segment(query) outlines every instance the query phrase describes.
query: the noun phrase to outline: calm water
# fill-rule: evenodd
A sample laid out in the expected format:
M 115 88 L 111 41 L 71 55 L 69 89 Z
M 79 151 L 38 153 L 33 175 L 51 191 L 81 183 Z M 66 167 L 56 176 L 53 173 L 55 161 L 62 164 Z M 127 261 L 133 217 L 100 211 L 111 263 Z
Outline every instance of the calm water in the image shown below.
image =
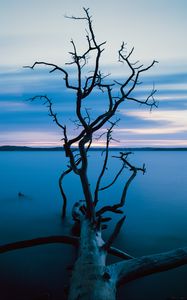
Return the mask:
M 140 173 L 132 184 L 128 194 L 126 206 L 126 222 L 116 243 L 117 246 L 135 256 L 164 251 L 187 245 L 187 152 L 135 152 L 130 161 L 141 167 L 144 162 L 148 170 L 144 176 Z M 57 183 L 61 170 L 65 169 L 66 163 L 62 153 L 58 152 L 0 152 L 0 240 L 1 244 L 34 237 L 61 234 L 69 231 L 69 221 L 62 224 L 60 217 L 61 201 Z M 74 250 L 71 246 L 61 245 L 50 245 L 21 250 L 0 255 L 0 300 L 33 300 L 47 292 L 51 294 L 54 300 L 62 299 L 62 293 L 69 276 L 69 272 L 66 268 L 73 263 L 75 255 Z M 187 266 L 160 274 L 153 275 L 130 283 L 119 290 L 119 299 L 134 300 L 164 300 L 170 297 L 187 297 Z M 70 175 L 66 181 L 66 188 L 69 199 L 68 209 L 70 213 L 72 201 L 83 198 L 78 179 Z M 125 171 L 118 183 L 110 191 L 102 192 L 102 204 L 119 199 L 123 183 L 129 172 Z M 102 159 L 100 152 L 91 152 L 90 157 L 90 182 L 93 187 L 101 165 Z M 103 183 L 110 181 L 111 175 L 121 165 L 117 160 L 111 159 L 110 168 Z M 17 197 L 18 191 L 23 193 L 27 196 L 21 199 Z M 118 220 L 115 216 L 109 228 Z M 108 235 L 109 229 L 104 235 Z

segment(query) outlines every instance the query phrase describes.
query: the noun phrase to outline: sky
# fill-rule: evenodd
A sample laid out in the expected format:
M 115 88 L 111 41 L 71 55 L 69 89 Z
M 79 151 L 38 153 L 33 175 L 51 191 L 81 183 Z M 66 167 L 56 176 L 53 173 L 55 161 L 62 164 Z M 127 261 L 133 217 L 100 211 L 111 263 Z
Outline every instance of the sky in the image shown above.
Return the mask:
M 147 66 L 155 59 L 159 62 L 141 78 L 142 84 L 138 86 L 134 96 L 140 99 L 145 100 L 154 85 L 157 90 L 155 98 L 159 105 L 151 111 L 148 107 L 127 101 L 121 105 L 116 117 L 121 119 L 114 131 L 112 145 L 119 147 L 187 147 L 187 40 L 186 36 L 187 20 L 187 0 L 118 0 L 114 1 L 98 0 L 76 0 L 31 0 L 0 0 L 0 125 L 0 145 L 53 146 L 62 145 L 62 134 L 48 115 L 47 107 L 40 101 L 31 102 L 27 99 L 36 95 L 48 95 L 53 102 L 53 108 L 62 124 L 67 124 L 68 134 L 71 138 L 77 133 L 75 123 L 75 95 L 65 88 L 61 74 L 57 73 L 49 73 L 50 69 L 46 67 L 37 67 L 33 70 L 22 68 L 26 65 L 31 65 L 36 61 L 46 61 L 67 68 L 72 82 L 76 82 L 76 70 L 64 64 L 71 60 L 68 52 L 72 50 L 70 39 L 74 40 L 80 53 L 85 47 L 86 23 L 65 18 L 66 15 L 83 16 L 83 7 L 89 8 L 92 16 L 94 32 L 98 41 L 107 41 L 100 64 L 100 68 L 104 74 L 111 74 L 109 78 L 110 82 L 116 79 L 122 83 L 128 75 L 128 69 L 118 62 L 118 51 L 122 42 L 126 43 L 127 52 L 134 46 L 132 62 L 137 60 Z M 88 109 L 93 117 L 106 110 L 107 104 L 107 98 L 99 91 L 94 91 L 91 97 L 85 100 L 83 109 Z M 104 146 L 104 137 L 99 141 L 95 135 L 94 146 Z M 89 65 L 88 72 L 93 67 Z

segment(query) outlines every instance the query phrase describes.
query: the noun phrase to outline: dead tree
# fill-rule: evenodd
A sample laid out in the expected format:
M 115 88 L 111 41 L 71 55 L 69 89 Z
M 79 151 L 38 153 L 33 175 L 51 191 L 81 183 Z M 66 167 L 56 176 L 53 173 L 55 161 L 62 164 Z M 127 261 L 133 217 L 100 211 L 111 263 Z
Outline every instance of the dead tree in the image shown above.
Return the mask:
M 129 162 L 130 152 L 121 152 L 115 158 L 121 161 L 121 167 L 110 182 L 104 187 L 102 183 L 107 167 L 109 155 L 109 148 L 112 137 L 112 131 L 117 122 L 114 118 L 118 109 L 127 101 L 136 102 L 151 108 L 157 105 L 154 96 L 156 91 L 154 87 L 145 100 L 134 98 L 133 93 L 139 83 L 141 75 L 153 67 L 157 60 L 145 67 L 138 62 L 132 62 L 132 55 L 134 48 L 126 55 L 124 42 L 118 51 L 119 61 L 125 64 L 129 68 L 130 74 L 128 78 L 121 82 L 109 80 L 100 70 L 100 61 L 106 42 L 97 43 L 89 10 L 84 8 L 84 17 L 67 17 L 71 19 L 86 21 L 88 29 L 86 37 L 87 49 L 80 55 L 73 40 L 71 41 L 73 49 L 71 53 L 71 64 L 75 66 L 77 77 L 76 84 L 73 84 L 68 71 L 64 68 L 52 63 L 37 61 L 29 68 L 33 69 L 38 66 L 43 65 L 50 68 L 49 73 L 58 72 L 62 74 L 67 89 L 74 91 L 76 95 L 75 104 L 80 132 L 69 140 L 67 127 L 61 123 L 53 109 L 53 102 L 45 95 L 33 96 L 32 101 L 39 99 L 44 100 L 51 116 L 56 124 L 62 131 L 65 154 L 69 161 L 67 168 L 61 175 L 59 179 L 59 185 L 63 201 L 62 217 L 66 216 L 67 197 L 63 185 L 63 179 L 72 172 L 79 177 L 84 197 L 84 200 L 78 201 L 73 205 L 72 212 L 74 222 L 78 224 L 80 231 L 80 236 L 56 236 L 44 237 L 0 246 L 1 253 L 26 247 L 30 247 L 48 243 L 65 243 L 78 247 L 78 256 L 73 269 L 68 296 L 69 300 L 79 299 L 84 300 L 111 300 L 116 299 L 116 290 L 118 286 L 146 275 L 171 269 L 187 263 L 187 248 L 177 249 L 169 252 L 135 258 L 121 250 L 112 246 L 115 239 L 118 235 L 125 219 L 123 209 L 126 201 L 128 189 L 139 171 L 145 173 L 145 166 L 137 167 Z M 95 134 L 101 130 L 105 130 L 99 135 L 106 138 L 106 143 L 102 168 L 97 180 L 94 192 L 91 190 L 88 173 L 88 153 L 92 145 Z M 98 205 L 102 198 L 102 191 L 109 188 L 115 184 L 125 168 L 130 174 L 122 189 L 120 199 L 115 199 L 115 204 L 110 203 L 98 209 Z M 108 106 L 104 112 L 94 118 L 88 110 L 83 110 L 83 104 L 96 88 L 101 95 L 106 94 L 108 98 Z M 122 215 L 107 241 L 103 240 L 102 236 L 104 224 L 112 219 L 105 216 L 107 212 Z M 95 60 L 92 72 L 84 78 L 82 73 L 87 71 L 88 59 L 91 54 Z M 121 262 L 109 265 L 106 264 L 106 258 L 110 254 L 121 258 Z

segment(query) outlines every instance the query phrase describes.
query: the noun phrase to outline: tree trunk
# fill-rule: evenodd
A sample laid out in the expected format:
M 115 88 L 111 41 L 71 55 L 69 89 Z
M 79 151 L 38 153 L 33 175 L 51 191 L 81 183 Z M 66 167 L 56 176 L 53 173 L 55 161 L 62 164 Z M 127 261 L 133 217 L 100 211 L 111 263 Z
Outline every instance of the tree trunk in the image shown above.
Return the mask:
M 73 270 L 71 282 L 70 283 L 69 300 L 79 300 L 77 299 L 86 300 L 116 300 L 116 280 L 114 280 L 110 270 L 106 265 L 106 252 L 102 248 L 104 243 L 101 237 L 100 232 L 96 230 L 89 220 L 83 220 L 81 223 L 81 230 L 80 241 L 79 254 Z
M 111 265 L 106 266 L 106 259 L 107 253 L 110 253 L 110 249 L 106 250 L 106 247 L 102 246 L 107 244 L 102 239 L 101 234 L 88 219 L 84 219 L 81 223 L 81 228 L 79 250 L 77 261 L 75 263 L 70 284 L 69 295 L 68 300 L 116 300 L 116 290 L 119 285 L 139 278 L 151 274 L 165 271 L 187 264 L 187 248 L 177 249 L 159 254 L 155 254 L 137 258 L 133 258 L 125 255 L 125 260 Z
M 87 219 L 85 219 L 80 222 L 81 228 L 80 238 L 73 236 L 56 236 L 42 237 L 13 243 L 4 245 L 0 245 L 0 253 L 5 253 L 9 251 L 45 244 L 60 243 L 70 244 L 75 246 L 79 246 L 79 250 L 78 257 L 74 265 L 70 286 L 68 300 L 116 300 L 116 290 L 118 286 L 137 279 L 141 277 L 175 268 L 187 264 L 187 247 L 166 252 L 135 258 L 118 249 L 111 247 L 108 242 L 104 243 L 101 236 L 101 232 Z M 112 254 L 122 259 L 122 261 L 110 265 L 106 265 L 106 260 L 107 254 Z M 118 222 L 118 228 L 120 223 L 122 221 Z M 105 246 L 109 244 L 109 248 Z

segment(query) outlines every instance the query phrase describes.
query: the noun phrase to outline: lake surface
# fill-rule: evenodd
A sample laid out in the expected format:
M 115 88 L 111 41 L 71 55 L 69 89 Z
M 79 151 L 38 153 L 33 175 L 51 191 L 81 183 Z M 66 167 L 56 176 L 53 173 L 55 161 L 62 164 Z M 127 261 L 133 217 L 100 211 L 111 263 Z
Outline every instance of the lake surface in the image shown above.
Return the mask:
M 125 211 L 127 217 L 120 235 L 116 241 L 117 246 L 134 256 L 138 256 L 165 251 L 180 247 L 187 246 L 187 151 L 135 151 L 130 163 L 140 166 L 145 162 L 147 169 L 146 175 L 138 174 L 131 186 L 128 193 Z M 60 216 L 61 210 L 61 199 L 58 187 L 58 178 L 62 170 L 66 168 L 66 162 L 63 153 L 59 152 L 0 152 L 0 244 L 42 236 L 57 235 L 69 232 L 71 220 L 62 223 Z M 0 255 L 0 300 L 35 300 L 47 292 L 56 300 L 62 299 L 62 293 L 70 275 L 67 268 L 74 261 L 75 251 L 73 247 L 59 244 L 24 249 Z M 134 300 L 164 300 L 170 297 L 187 297 L 187 266 L 175 270 L 146 277 L 130 283 L 119 290 L 119 299 Z M 78 179 L 70 174 L 65 181 L 67 194 L 69 199 L 68 210 L 70 215 L 71 205 L 74 201 L 83 198 Z M 109 190 L 102 193 L 101 198 L 102 204 L 119 200 L 124 182 L 129 174 L 126 169 L 119 181 Z M 96 177 L 100 169 L 102 161 L 101 153 L 93 150 L 90 154 L 90 168 L 89 173 L 91 186 L 94 187 Z M 103 180 L 103 184 L 107 184 L 120 166 L 120 162 L 114 158 L 111 158 L 105 180 Z M 118 217 L 113 216 L 114 218 L 105 234 L 106 238 Z M 26 194 L 25 198 L 18 197 L 19 192 Z M 118 154 L 112 151 L 110 156 Z M 111 257 L 110 262 L 116 261 Z

